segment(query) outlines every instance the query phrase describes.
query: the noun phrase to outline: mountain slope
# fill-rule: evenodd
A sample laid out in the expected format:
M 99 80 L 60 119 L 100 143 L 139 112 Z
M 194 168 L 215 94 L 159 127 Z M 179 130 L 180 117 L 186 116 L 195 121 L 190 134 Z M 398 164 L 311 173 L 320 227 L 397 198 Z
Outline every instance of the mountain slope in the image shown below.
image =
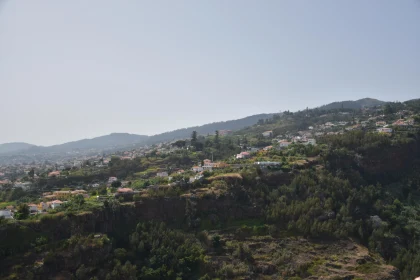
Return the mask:
M 273 114 L 258 114 L 240 119 L 221 122 L 217 122 L 200 126 L 185 128 L 150 136 L 125 133 L 115 133 L 90 139 L 85 139 L 47 147 L 37 146 L 24 143 L 20 143 L 7 144 L 0 145 L 0 155 L 2 150 L 3 150 L 9 154 L 32 154 L 55 153 L 63 153 L 67 152 L 88 150 L 92 149 L 121 148 L 135 144 L 139 145 L 144 144 L 150 144 L 177 139 L 189 138 L 194 130 L 203 135 L 215 132 L 217 130 L 238 130 L 255 124 L 260 119 L 270 118 Z
M 146 140 L 149 137 L 145 135 L 140 135 L 125 133 L 113 133 L 108 135 L 97 137 L 90 139 L 85 139 L 47 147 L 34 147 L 28 151 L 35 153 L 40 152 L 48 153 L 49 152 L 57 153 L 64 152 L 79 151 L 93 149 L 102 149 L 114 147 L 120 147 L 140 143 Z
M 175 139 L 187 138 L 190 137 L 193 131 L 197 131 L 198 134 L 205 135 L 213 133 L 217 130 L 238 130 L 253 125 L 257 123 L 259 119 L 264 119 L 271 118 L 273 114 L 258 114 L 235 120 L 231 120 L 222 122 L 217 122 L 203 125 L 180 129 L 151 136 L 149 138 L 147 142 L 151 144 L 163 141 L 167 141 Z
M 10 143 L 0 144 L 0 154 L 5 154 L 14 153 L 27 150 L 33 147 L 35 147 L 36 146 L 31 144 L 20 142 L 13 142 L 15 143 Z
M 327 110 L 344 108 L 349 109 L 360 109 L 364 107 L 371 107 L 379 105 L 383 105 L 386 102 L 375 99 L 369 98 L 365 98 L 354 101 L 350 101 L 352 100 L 346 101 L 335 102 L 319 107 L 319 109 Z

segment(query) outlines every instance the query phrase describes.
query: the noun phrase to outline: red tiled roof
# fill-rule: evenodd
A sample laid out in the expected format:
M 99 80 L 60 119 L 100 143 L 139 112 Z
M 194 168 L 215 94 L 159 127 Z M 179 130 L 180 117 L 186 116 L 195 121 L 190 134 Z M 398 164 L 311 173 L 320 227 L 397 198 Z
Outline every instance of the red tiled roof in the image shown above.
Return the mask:
M 122 193 L 133 192 L 133 189 L 129 188 L 119 188 L 117 191 L 117 192 Z

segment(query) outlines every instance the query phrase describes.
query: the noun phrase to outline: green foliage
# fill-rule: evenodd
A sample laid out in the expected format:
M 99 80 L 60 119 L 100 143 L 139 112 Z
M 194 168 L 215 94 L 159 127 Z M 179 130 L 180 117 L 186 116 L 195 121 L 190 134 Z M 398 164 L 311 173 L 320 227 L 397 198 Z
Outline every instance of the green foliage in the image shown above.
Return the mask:
M 133 248 L 137 261 L 142 268 L 140 273 L 140 277 L 146 279 L 175 279 L 176 277 L 189 278 L 199 272 L 199 268 L 203 261 L 203 250 L 199 242 L 193 236 L 177 231 L 167 229 L 164 224 L 154 223 L 139 223 L 135 232 L 130 235 L 130 247 Z
M 121 183 L 122 185 L 121 181 L 117 180 L 117 181 L 112 182 L 111 185 L 112 188 L 117 188 L 121 187 Z
M 15 218 L 18 220 L 23 220 L 28 218 L 30 213 L 30 212 L 29 208 L 27 204 L 20 204 L 17 208 L 17 213 L 16 211 Z

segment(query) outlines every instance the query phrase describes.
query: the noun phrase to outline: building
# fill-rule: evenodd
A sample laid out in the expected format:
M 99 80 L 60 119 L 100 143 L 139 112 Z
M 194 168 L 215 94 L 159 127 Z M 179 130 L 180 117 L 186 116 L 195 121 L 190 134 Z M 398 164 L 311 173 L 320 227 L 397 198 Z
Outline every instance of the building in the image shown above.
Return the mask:
M 205 171 L 212 171 L 213 165 L 211 162 L 210 164 L 206 164 L 202 166 L 204 172 Z
M 376 126 L 385 126 L 387 123 L 384 121 L 377 121 L 376 124 Z
M 14 184 L 14 188 L 22 188 L 24 190 L 28 190 L 32 185 L 32 183 L 28 182 L 17 182 Z
M 266 146 L 268 147 L 264 147 L 263 150 L 266 151 L 267 151 L 273 148 L 273 146 Z
M 230 130 L 219 130 L 219 134 L 220 136 L 224 136 L 232 134 L 232 131 Z
M 0 217 L 4 217 L 6 219 L 11 219 L 13 218 L 12 213 L 10 210 L 0 210 Z
M 133 193 L 133 189 L 129 188 L 118 188 L 117 191 L 117 193 Z
M 236 155 L 236 159 L 245 159 L 250 157 L 250 153 L 248 152 L 241 152 L 241 153 Z
M 308 138 L 306 144 L 310 144 L 315 146 L 316 144 L 316 140 L 313 138 Z
M 158 172 L 156 176 L 159 177 L 168 177 L 168 173 L 166 172 Z
M 261 134 L 265 137 L 272 137 L 273 133 L 272 131 L 266 131 Z
M 117 177 L 109 177 L 108 182 L 109 183 L 111 184 L 113 182 L 118 181 Z
M 59 177 L 60 175 L 60 171 L 53 171 L 49 173 L 48 176 L 49 177 Z
M 197 172 L 202 172 L 203 171 L 203 167 L 199 166 L 193 166 L 192 169 L 192 171 Z
M 271 162 L 268 161 L 264 162 L 255 162 L 254 164 L 264 168 L 264 167 L 268 167 L 281 166 L 281 163 L 279 162 Z
M 59 200 L 55 200 L 51 202 L 50 201 L 50 205 L 52 209 L 55 209 L 59 207 L 63 204 L 63 202 Z
M 393 132 L 392 128 L 382 127 L 383 128 L 379 128 L 376 130 L 380 133 L 391 133 Z
M 279 147 L 282 148 L 286 148 L 293 143 L 286 140 L 282 140 L 280 141 L 279 142 Z
M 72 195 L 71 191 L 55 191 L 54 190 L 53 195 L 56 198 L 65 199 L 71 196 Z
M 48 210 L 50 206 L 48 203 L 42 202 L 38 205 L 38 210 L 42 212 L 44 212 Z
M 34 213 L 38 212 L 38 206 L 35 204 L 28 204 L 29 209 L 30 213 Z

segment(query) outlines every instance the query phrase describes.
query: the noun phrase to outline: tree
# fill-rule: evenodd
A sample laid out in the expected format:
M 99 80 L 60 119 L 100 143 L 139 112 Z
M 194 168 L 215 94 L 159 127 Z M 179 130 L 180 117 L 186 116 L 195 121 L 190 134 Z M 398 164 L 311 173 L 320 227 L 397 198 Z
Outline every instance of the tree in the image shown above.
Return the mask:
M 29 208 L 30 207 L 26 204 L 20 204 L 17 209 L 17 212 L 15 216 L 17 220 L 21 220 L 26 219 L 28 218 L 30 213 Z
M 28 176 L 32 179 L 33 179 L 35 174 L 35 172 L 33 168 L 29 171 Z
M 220 148 L 220 143 L 219 132 L 217 129 L 215 132 L 215 136 L 214 140 L 216 148 Z
M 387 115 L 392 114 L 394 111 L 391 105 L 388 103 L 387 105 L 386 103 L 384 110 L 384 114 Z
M 121 187 L 122 184 L 121 181 L 118 180 L 113 182 L 112 181 L 111 186 L 113 188 L 117 188 Z
M 191 145 L 195 146 L 195 143 L 197 143 L 197 132 L 195 131 L 192 132 L 191 141 Z

